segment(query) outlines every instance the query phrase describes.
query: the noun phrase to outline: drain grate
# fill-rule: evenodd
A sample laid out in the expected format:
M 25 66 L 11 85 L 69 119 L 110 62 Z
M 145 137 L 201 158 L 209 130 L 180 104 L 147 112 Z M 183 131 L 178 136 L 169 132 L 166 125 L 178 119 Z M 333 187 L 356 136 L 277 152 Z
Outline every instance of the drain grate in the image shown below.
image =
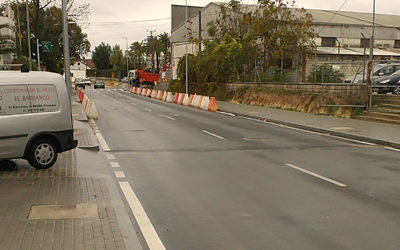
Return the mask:
M 69 219 L 92 218 L 98 218 L 98 209 L 97 204 L 81 203 L 83 204 L 61 205 L 33 205 L 30 211 L 29 215 L 28 220 L 55 219 Z

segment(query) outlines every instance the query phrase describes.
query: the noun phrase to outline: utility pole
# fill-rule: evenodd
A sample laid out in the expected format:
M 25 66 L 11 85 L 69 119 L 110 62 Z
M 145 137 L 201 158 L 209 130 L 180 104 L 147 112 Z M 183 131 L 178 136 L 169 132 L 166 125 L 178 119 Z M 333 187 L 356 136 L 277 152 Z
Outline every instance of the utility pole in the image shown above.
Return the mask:
M 202 20 L 201 11 L 199 11 L 199 54 L 201 53 L 202 49 L 202 37 L 201 33 L 202 29 Z
M 30 41 L 31 39 L 30 35 L 31 37 L 30 30 L 30 23 L 29 19 L 30 21 L 29 12 L 29 1 L 27 0 L 26 3 L 27 20 L 27 25 L 28 37 L 27 41 L 28 39 L 28 45 L 29 61 L 29 68 L 31 72 L 32 70 L 32 62 L 31 49 L 31 45 Z
M 156 30 L 151 30 L 149 31 L 150 30 L 146 31 L 150 33 L 151 43 L 151 59 L 152 69 L 152 73 L 156 72 L 155 71 L 154 58 L 154 43 L 153 32 L 156 32 Z
M 186 31 L 185 40 L 185 47 L 186 51 L 185 58 L 185 76 L 186 90 L 186 94 L 190 94 L 188 92 L 188 25 L 187 27 L 188 21 L 188 11 L 187 0 L 185 0 L 185 21 L 186 19 L 185 26 Z
M 36 41 L 37 39 L 37 55 L 38 67 L 38 71 L 41 71 L 40 56 L 40 52 L 39 45 L 40 47 L 39 40 L 37 37 Z
M 20 25 L 19 10 L 19 8 L 17 8 L 17 14 L 18 30 L 18 35 L 20 50 L 20 55 L 22 55 L 22 40 L 20 36 L 21 32 Z
M 128 37 L 123 37 L 126 41 L 126 50 L 127 64 L 127 74 L 128 76 L 129 68 L 129 60 L 128 45 Z
M 64 60 L 65 80 L 69 97 L 71 97 L 71 91 L 70 72 L 70 67 L 69 48 L 68 28 L 67 12 L 66 11 L 66 0 L 62 0 L 62 4 L 63 22 L 63 30 Z
M 374 43 L 375 23 L 375 0 L 373 0 L 373 22 L 372 33 L 370 41 L 370 52 L 368 66 L 368 74 L 367 93 L 367 110 L 371 110 L 372 108 L 372 84 L 373 80 L 372 76 L 373 62 L 373 51 Z

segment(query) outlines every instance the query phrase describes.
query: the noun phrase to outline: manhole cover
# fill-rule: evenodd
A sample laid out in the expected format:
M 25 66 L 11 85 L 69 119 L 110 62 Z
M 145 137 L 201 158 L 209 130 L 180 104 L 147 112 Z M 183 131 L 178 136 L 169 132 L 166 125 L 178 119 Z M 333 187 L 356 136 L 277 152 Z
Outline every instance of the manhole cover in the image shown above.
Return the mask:
M 246 141 L 257 141 L 261 142 L 270 141 L 270 138 L 266 138 L 265 136 L 265 138 L 261 137 L 262 138 L 242 138 Z
M 98 209 L 97 204 L 82 203 L 84 204 L 62 205 L 33 205 L 30 212 L 28 219 L 30 220 L 49 219 L 68 219 L 91 218 L 98 218 Z

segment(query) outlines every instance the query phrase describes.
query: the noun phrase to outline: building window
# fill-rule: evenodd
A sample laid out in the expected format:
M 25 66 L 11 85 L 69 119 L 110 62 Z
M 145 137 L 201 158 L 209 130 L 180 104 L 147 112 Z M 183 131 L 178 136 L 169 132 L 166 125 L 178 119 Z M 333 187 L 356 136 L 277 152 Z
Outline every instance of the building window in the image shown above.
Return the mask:
M 394 47 L 395 48 L 400 48 L 400 40 L 395 40 Z
M 360 41 L 360 47 L 362 48 L 366 47 L 364 48 L 369 48 L 370 46 L 370 41 L 369 37 L 368 39 L 361 38 Z
M 321 44 L 322 47 L 335 47 L 336 45 L 336 37 L 322 37 Z

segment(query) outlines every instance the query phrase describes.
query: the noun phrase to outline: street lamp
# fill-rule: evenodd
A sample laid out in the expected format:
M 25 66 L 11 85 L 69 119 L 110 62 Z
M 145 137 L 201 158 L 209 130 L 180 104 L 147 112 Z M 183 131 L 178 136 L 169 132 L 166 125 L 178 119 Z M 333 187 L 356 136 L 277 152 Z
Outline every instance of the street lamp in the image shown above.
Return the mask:
M 186 94 L 190 94 L 188 92 L 188 26 L 187 28 L 188 20 L 188 11 L 187 0 L 185 0 L 185 17 L 186 21 L 185 26 L 186 30 L 185 43 L 186 54 L 185 63 L 185 76 L 186 90 Z
M 126 50 L 127 64 L 127 75 L 128 77 L 129 67 L 129 60 L 128 45 L 128 38 L 126 37 L 121 37 L 126 40 Z
M 26 2 L 26 6 L 27 22 L 28 39 L 28 45 L 29 61 L 29 68 L 31 72 L 32 70 L 32 62 L 31 49 L 31 45 L 30 38 L 31 40 L 30 33 L 30 25 L 29 8 L 29 4 L 28 0 Z
M 67 12 L 66 11 L 66 0 L 62 0 L 62 4 L 63 24 L 63 34 L 64 60 L 65 80 L 69 97 L 71 97 L 71 91 L 70 72 L 70 67 L 69 48 L 68 28 Z

